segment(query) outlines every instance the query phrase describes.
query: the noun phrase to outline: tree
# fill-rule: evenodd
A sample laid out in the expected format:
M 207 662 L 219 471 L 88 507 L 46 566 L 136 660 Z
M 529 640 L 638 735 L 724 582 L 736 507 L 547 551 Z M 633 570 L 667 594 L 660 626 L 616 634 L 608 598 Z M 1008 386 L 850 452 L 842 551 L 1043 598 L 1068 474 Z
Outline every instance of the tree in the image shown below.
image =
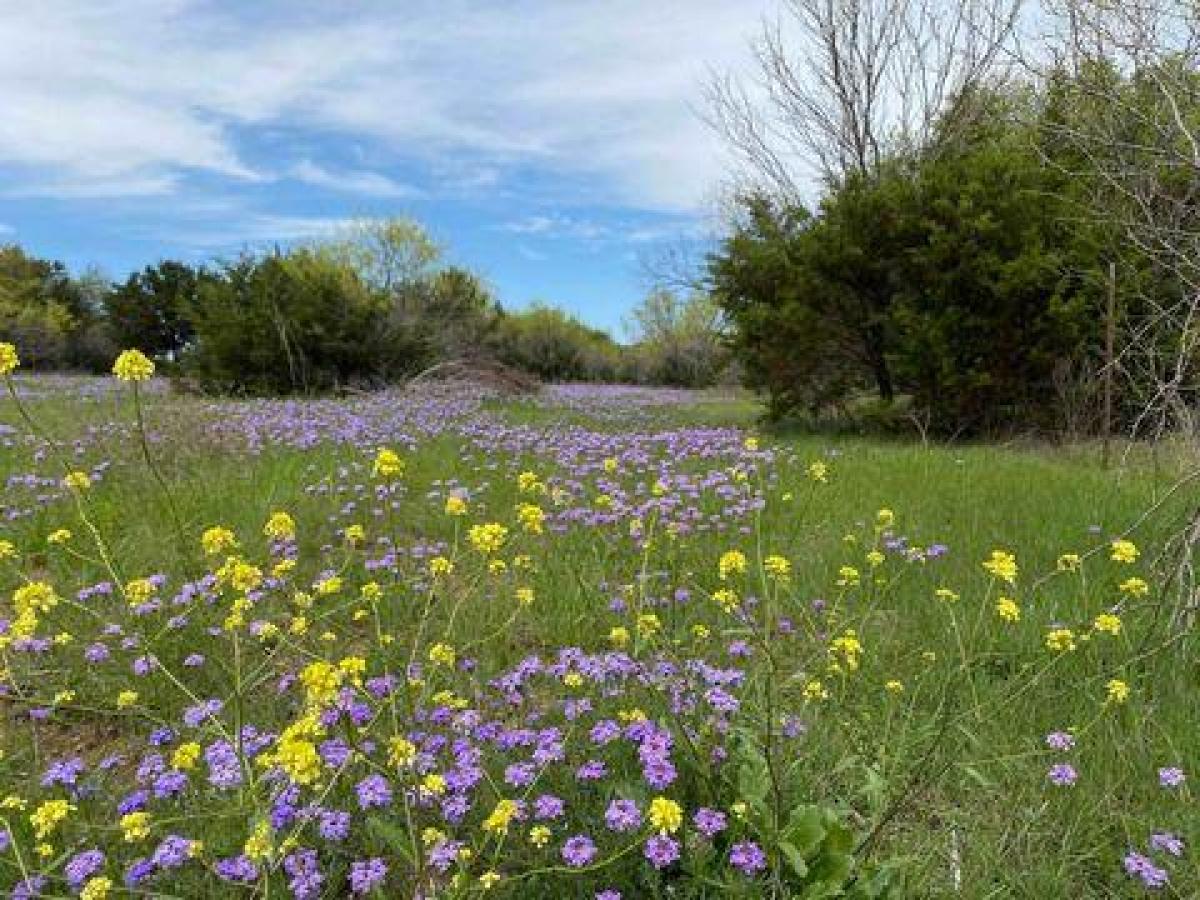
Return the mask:
M 114 337 L 121 346 L 138 348 L 149 355 L 163 359 L 176 359 L 192 339 L 194 331 L 191 320 L 197 300 L 202 273 L 182 262 L 165 260 L 130 275 L 123 284 L 113 288 L 104 299 L 104 308 Z
M 631 312 L 630 331 L 635 335 L 636 345 L 627 351 L 633 358 L 638 369 L 636 380 L 682 387 L 706 387 L 715 383 L 728 359 L 722 343 L 721 309 L 707 292 L 693 291 L 685 297 L 662 287 L 649 292 Z
M 807 174 L 815 170 L 829 186 L 851 177 L 871 177 L 885 162 L 930 149 L 935 129 L 946 139 L 973 121 L 977 112 L 968 102 L 975 88 L 997 77 L 997 62 L 1010 39 L 1022 3 L 1016 0 L 785 0 L 781 21 L 766 21 L 756 45 L 757 92 L 729 75 L 713 79 L 709 91 L 710 122 L 726 140 L 741 165 L 735 176 L 741 187 L 794 205 L 803 201 Z
M 86 296 L 72 280 L 63 263 L 30 256 L 16 244 L 0 245 L 0 339 L 19 345 L 25 365 L 31 368 L 60 368 L 74 363 L 72 341 L 76 333 L 90 322 L 93 314 L 86 301 Z

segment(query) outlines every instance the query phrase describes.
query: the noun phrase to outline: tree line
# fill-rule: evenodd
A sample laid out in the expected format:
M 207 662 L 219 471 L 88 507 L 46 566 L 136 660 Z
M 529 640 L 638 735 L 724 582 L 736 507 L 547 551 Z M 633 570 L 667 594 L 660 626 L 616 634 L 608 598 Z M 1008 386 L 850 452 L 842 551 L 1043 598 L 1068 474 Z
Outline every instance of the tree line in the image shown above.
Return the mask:
M 0 339 L 17 344 L 31 368 L 104 371 L 120 348 L 136 347 L 204 389 L 229 393 L 274 394 L 376 387 L 409 377 L 443 362 L 503 363 L 546 381 L 615 381 L 695 387 L 712 385 L 720 376 L 726 354 L 710 326 L 713 306 L 708 296 L 679 297 L 663 290 L 652 292 L 635 310 L 639 339 L 627 346 L 560 309 L 543 304 L 508 312 L 474 272 L 445 262 L 443 252 L 418 223 L 403 219 L 362 221 L 330 239 L 196 266 L 175 260 L 159 261 L 113 284 L 92 273 L 73 279 L 62 263 L 32 257 L 16 245 L 0 246 Z

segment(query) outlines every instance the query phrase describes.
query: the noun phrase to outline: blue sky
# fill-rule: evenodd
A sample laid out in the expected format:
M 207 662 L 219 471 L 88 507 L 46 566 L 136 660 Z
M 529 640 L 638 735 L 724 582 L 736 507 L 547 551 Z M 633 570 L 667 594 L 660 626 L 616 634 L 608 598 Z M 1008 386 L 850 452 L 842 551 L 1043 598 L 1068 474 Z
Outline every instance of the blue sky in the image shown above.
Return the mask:
M 708 71 L 743 70 L 749 63 L 748 41 L 769 9 L 768 0 L 441 0 L 241 2 L 211 0 L 36 0 L 3 4 L 0 39 L 0 240 L 18 240 L 37 253 L 66 260 L 75 270 L 94 263 L 113 276 L 166 256 L 200 261 L 251 246 L 319 237 L 355 217 L 415 215 L 447 246 L 449 258 L 481 271 L 510 307 L 541 299 L 569 307 L 590 322 L 619 331 L 624 314 L 645 288 L 642 260 L 680 242 L 701 243 L 714 233 L 713 207 L 726 167 L 720 144 L 697 115 Z

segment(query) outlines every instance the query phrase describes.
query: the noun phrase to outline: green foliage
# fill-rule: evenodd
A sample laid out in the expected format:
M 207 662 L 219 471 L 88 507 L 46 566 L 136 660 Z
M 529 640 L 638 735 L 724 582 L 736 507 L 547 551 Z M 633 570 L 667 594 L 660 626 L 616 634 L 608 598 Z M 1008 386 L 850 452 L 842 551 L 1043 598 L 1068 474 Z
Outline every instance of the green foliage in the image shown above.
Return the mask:
M 199 284 L 194 323 L 197 343 L 185 359 L 186 369 L 214 388 L 255 393 L 276 393 L 322 390 L 339 386 L 380 382 L 421 365 L 419 349 L 387 326 L 388 298 L 370 288 L 355 272 L 312 249 L 298 249 L 287 255 L 245 256 L 215 270 Z
M 120 347 L 136 347 L 151 356 L 163 359 L 175 359 L 193 338 L 192 315 L 196 304 L 201 273 L 187 264 L 171 260 L 165 260 L 130 275 L 123 284 L 114 287 L 104 298 L 104 309 L 114 338 Z
M 95 349 L 103 340 L 96 328 L 97 318 L 92 305 L 92 293 L 84 283 L 73 281 L 62 263 L 33 257 L 16 245 L 1 245 L 0 250 L 0 339 L 21 346 L 23 358 L 30 368 L 93 367 Z
M 637 343 L 627 351 L 624 372 L 628 381 L 695 388 L 708 387 L 716 383 L 727 366 L 728 360 L 721 333 L 721 310 L 710 295 L 698 291 L 684 298 L 668 290 L 659 289 L 650 292 L 631 312 L 633 329 L 638 337 Z
M 587 326 L 571 315 L 559 309 L 543 305 L 535 305 L 529 309 L 518 313 L 504 313 L 498 317 L 490 339 L 490 349 L 501 362 L 527 371 L 546 381 L 614 381 L 619 358 L 619 349 L 611 337 L 604 332 Z

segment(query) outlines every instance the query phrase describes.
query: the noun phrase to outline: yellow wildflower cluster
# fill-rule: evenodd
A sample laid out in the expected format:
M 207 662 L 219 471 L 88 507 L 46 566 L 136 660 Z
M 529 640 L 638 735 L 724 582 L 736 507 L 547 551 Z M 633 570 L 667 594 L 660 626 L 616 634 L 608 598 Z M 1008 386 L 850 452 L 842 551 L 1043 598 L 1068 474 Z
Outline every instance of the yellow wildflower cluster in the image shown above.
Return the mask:
M 395 480 L 403 475 L 405 467 L 404 462 L 396 452 L 389 448 L 381 448 L 376 455 L 373 466 L 373 476 L 383 480 Z
M 982 563 L 983 568 L 991 575 L 1009 584 L 1015 584 L 1018 574 L 1018 565 L 1014 554 L 1001 550 L 994 550 L 988 559 Z
M 263 533 L 267 538 L 273 541 L 290 541 L 296 538 L 296 523 L 289 513 L 281 511 L 276 511 L 271 514 L 264 526 Z
M 745 554 L 737 550 L 731 550 L 722 554 L 718 563 L 718 572 L 721 580 L 726 580 L 733 575 L 740 575 L 746 572 L 748 563 Z
M 154 363 L 140 351 L 136 349 L 128 349 L 119 354 L 112 368 L 112 372 L 119 380 L 131 382 L 140 382 L 148 380 L 153 376 L 155 369 Z
M 544 532 L 545 513 L 542 508 L 534 504 L 522 503 L 517 508 L 518 519 L 525 531 L 534 534 L 540 535 Z
M 675 833 L 681 827 L 683 819 L 682 810 L 677 802 L 663 796 L 656 796 L 651 802 L 648 811 L 648 819 L 652 827 L 661 834 Z
M 472 526 L 468 533 L 468 540 L 477 551 L 488 556 L 497 554 L 503 546 L 508 536 L 508 529 L 500 523 L 492 522 Z
M 14 345 L 7 342 L 0 342 L 0 376 L 8 376 L 20 366 L 20 361 L 19 356 Z

